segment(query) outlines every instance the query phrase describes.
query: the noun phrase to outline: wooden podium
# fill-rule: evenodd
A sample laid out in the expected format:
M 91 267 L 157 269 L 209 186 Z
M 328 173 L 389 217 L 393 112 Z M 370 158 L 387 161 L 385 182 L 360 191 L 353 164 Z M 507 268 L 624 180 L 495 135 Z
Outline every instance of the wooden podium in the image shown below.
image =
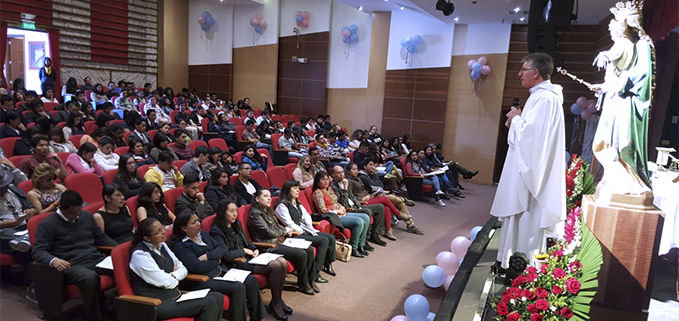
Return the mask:
M 588 195 L 583 198 L 583 212 L 585 223 L 601 244 L 604 262 L 599 273 L 599 287 L 591 305 L 590 320 L 647 320 L 652 288 L 654 270 L 658 259 L 657 254 L 664 221 L 664 213 L 656 208 L 648 210 L 631 209 L 607 206 L 598 206 L 595 202 L 595 195 Z

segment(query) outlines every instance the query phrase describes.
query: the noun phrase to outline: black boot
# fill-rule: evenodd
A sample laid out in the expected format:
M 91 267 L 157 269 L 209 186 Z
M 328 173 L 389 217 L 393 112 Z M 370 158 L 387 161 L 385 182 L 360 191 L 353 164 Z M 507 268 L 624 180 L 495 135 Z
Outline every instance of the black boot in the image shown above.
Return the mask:
M 465 179 L 470 179 L 477 175 L 480 172 L 477 170 L 475 171 L 469 171 L 462 177 Z
M 351 256 L 361 258 L 365 257 L 365 255 L 361 254 L 358 249 L 353 249 L 351 255 Z
M 371 246 L 366 242 L 366 243 L 363 247 L 365 250 L 370 251 L 374 251 L 374 248 Z
M 382 246 L 386 246 L 387 244 L 387 243 L 380 239 L 379 235 L 377 233 L 373 233 L 368 241 L 369 241 L 378 245 Z
M 336 272 L 333 270 L 332 265 L 333 264 L 329 263 L 323 268 L 323 272 L 324 272 L 332 276 L 336 276 Z
M 370 254 L 366 251 L 365 247 L 359 247 L 358 251 L 359 253 L 365 255 L 363 256 L 367 256 Z

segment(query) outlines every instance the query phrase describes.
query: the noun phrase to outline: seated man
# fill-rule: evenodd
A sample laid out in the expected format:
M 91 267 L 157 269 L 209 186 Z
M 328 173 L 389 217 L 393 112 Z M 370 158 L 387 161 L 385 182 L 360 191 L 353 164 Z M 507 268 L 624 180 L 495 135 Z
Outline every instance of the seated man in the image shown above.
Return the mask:
M 324 163 L 321 161 L 320 150 L 318 147 L 315 146 L 309 149 L 309 154 L 312 158 L 312 162 L 316 173 L 320 171 L 326 171 L 326 167 Z
M 385 234 L 385 207 L 381 204 L 375 204 L 362 206 L 360 202 L 353 193 L 349 190 L 349 183 L 345 176 L 344 170 L 343 166 L 335 165 L 332 169 L 331 175 L 333 179 L 331 186 L 341 205 L 345 207 L 347 211 L 353 212 L 364 213 L 373 217 L 373 221 L 368 241 L 382 246 L 386 246 L 386 243 L 379 238 L 379 234 Z M 366 249 L 370 250 L 370 248 L 366 243 Z
M 279 149 L 288 151 L 288 156 L 298 158 L 302 158 L 303 154 L 299 152 L 299 148 L 293 138 L 292 129 L 290 128 L 284 128 L 284 135 L 280 137 L 278 141 L 278 145 Z
M 140 117 L 135 118 L 133 123 L 135 128 L 133 132 L 130 135 L 128 139 L 129 141 L 133 138 L 139 140 L 143 145 L 148 154 L 154 146 L 148 133 L 147 132 L 147 121 Z
M 330 166 L 339 165 L 344 167 L 349 164 L 348 158 L 341 154 L 339 147 L 333 143 L 332 143 L 324 136 L 327 134 L 317 134 L 315 139 L 320 152 L 320 157 L 324 159 L 328 159 L 330 163 Z M 336 135 L 333 133 L 328 133 L 327 135 L 332 136 L 336 141 Z
M 207 169 L 203 169 L 203 166 L 208 163 L 209 157 L 209 149 L 204 146 L 198 146 L 195 150 L 194 157 L 188 162 L 182 166 L 181 170 L 181 174 L 185 177 L 192 175 L 197 177 L 201 181 L 205 181 L 209 180 L 209 172 Z
M 12 185 L 14 177 L 8 168 L 4 166 L 0 166 L 0 200 L 1 204 L 0 209 L 0 252 L 14 254 L 13 252 L 28 252 L 31 247 L 27 234 L 20 236 L 13 235 L 17 232 L 26 231 L 26 222 L 31 218 L 38 213 L 29 201 L 23 191 Z
M 144 180 L 147 182 L 154 182 L 161 186 L 162 190 L 165 191 L 178 187 L 183 186 L 183 181 L 184 177 L 178 168 L 173 164 L 174 158 L 168 151 L 162 151 L 158 157 L 158 164 L 149 169 L 144 176 Z
M 262 189 L 261 185 L 255 180 L 251 179 L 252 171 L 252 166 L 248 163 L 242 163 L 238 165 L 238 180 L 235 182 L 233 187 L 236 193 L 237 193 L 246 200 L 248 204 L 252 204 L 255 194 L 257 190 Z
M 194 158 L 194 154 L 190 147 L 189 148 L 187 142 L 188 134 L 185 130 L 177 129 L 174 134 L 176 142 L 172 149 L 180 160 L 185 160 L 189 161 Z
M 246 120 L 246 129 L 242 132 L 242 136 L 243 140 L 253 144 L 257 148 L 263 148 L 268 149 L 271 154 L 272 152 L 272 148 L 271 144 L 268 144 L 260 141 L 260 137 L 255 130 L 255 123 L 251 120 Z
M 203 193 L 200 192 L 200 181 L 196 175 L 188 175 L 184 177 L 184 183 L 185 191 L 177 199 L 175 203 L 175 211 L 178 213 L 182 213 L 187 210 L 198 215 L 199 218 L 203 219 L 211 215 L 215 214 L 215 212 L 211 206 L 207 202 Z
M 66 169 L 60 158 L 55 154 L 50 154 L 50 149 L 49 140 L 47 136 L 41 134 L 34 137 L 29 141 L 34 150 L 34 154 L 30 157 L 24 159 L 19 163 L 18 168 L 25 173 L 28 178 L 32 177 L 35 168 L 42 163 L 47 163 L 57 170 L 57 174 L 60 180 L 64 181 L 67 175 Z
M 90 212 L 82 211 L 83 199 L 76 191 L 65 191 L 60 198 L 58 210 L 43 220 L 38 227 L 33 253 L 33 260 L 38 263 L 50 266 L 59 271 L 64 273 L 66 283 L 78 286 L 82 294 L 85 308 L 85 312 L 87 320 L 103 320 L 101 310 L 103 296 L 100 295 L 100 280 L 99 273 L 112 273 L 112 271 L 107 271 L 96 268 L 97 264 L 107 256 L 97 251 L 97 246 L 115 246 L 116 242 L 109 238 L 98 226 Z

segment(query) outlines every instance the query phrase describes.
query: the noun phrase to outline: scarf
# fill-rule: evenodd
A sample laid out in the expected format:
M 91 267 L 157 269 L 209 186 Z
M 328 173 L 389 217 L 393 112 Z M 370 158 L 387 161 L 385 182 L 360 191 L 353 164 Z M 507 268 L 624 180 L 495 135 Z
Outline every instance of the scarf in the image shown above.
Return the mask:
M 52 71 L 52 67 L 51 66 L 49 67 L 45 67 L 45 71 L 47 75 L 51 75 Z

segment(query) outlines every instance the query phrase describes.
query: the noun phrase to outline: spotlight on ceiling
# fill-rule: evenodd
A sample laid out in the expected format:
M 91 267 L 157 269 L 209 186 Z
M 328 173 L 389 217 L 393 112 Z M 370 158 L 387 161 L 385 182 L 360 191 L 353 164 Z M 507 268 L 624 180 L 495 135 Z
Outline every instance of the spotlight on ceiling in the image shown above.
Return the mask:
M 443 0 L 438 0 L 436 4 L 436 10 L 441 11 L 443 12 L 444 16 L 449 16 L 453 13 L 455 9 L 454 4 L 449 1 Z

